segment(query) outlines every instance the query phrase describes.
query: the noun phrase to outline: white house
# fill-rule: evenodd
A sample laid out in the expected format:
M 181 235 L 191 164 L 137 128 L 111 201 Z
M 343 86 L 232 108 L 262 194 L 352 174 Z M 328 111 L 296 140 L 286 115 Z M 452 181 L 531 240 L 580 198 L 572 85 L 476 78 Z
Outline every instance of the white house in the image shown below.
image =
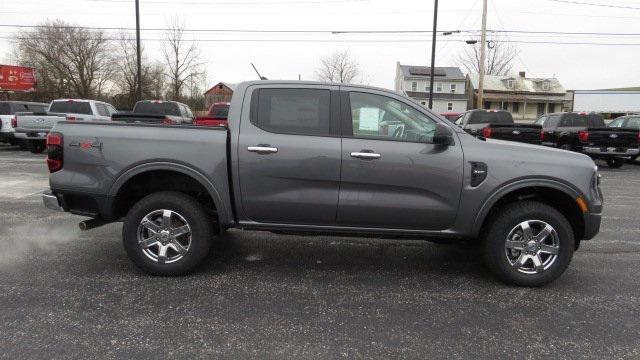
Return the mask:
M 466 83 L 466 77 L 458 67 L 435 67 L 434 78 L 433 110 L 438 113 L 451 112 L 462 112 L 467 110 Z M 395 90 L 412 98 L 424 106 L 428 106 L 430 81 L 431 68 L 423 66 L 402 65 L 397 61 L 396 66 Z

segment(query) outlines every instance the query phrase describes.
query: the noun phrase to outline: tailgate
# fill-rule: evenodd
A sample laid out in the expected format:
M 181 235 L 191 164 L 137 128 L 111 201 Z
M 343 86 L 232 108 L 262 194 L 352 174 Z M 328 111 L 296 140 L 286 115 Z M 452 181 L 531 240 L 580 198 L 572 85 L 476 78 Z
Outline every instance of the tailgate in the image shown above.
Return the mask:
M 540 137 L 541 126 L 537 125 L 521 124 L 515 124 L 513 125 L 491 125 L 492 133 L 492 138 L 503 140 L 522 142 L 535 144 L 539 144 L 541 142 Z
M 66 120 L 66 116 L 63 114 L 59 115 L 16 115 L 17 123 L 16 132 L 26 133 L 29 132 L 48 132 L 57 122 L 61 121 Z
M 638 147 L 638 129 L 610 128 L 588 128 L 587 130 L 589 135 L 587 142 L 582 143 L 589 146 L 603 147 L 620 148 L 634 148 Z

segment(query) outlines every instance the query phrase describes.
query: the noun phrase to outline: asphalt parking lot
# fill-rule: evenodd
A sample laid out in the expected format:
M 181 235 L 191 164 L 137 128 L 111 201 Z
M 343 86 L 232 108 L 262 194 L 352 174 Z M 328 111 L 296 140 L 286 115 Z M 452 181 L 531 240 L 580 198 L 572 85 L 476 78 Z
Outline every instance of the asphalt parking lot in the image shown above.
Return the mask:
M 205 266 L 191 276 L 171 278 L 151 277 L 140 272 L 127 258 L 120 242 L 121 224 L 111 224 L 82 234 L 77 227 L 80 217 L 50 211 L 42 207 L 39 194 L 48 184 L 44 157 L 0 145 L 0 357 L 7 358 L 250 358 L 618 358 L 639 358 L 640 350 L 640 164 L 629 164 L 613 171 L 601 165 L 606 206 L 601 232 L 594 240 L 583 243 L 566 273 L 558 280 L 545 288 L 533 289 L 509 287 L 496 282 L 483 267 L 475 248 L 466 246 L 439 245 L 418 241 L 371 240 L 347 238 L 281 236 L 268 233 L 230 231 L 216 246 Z

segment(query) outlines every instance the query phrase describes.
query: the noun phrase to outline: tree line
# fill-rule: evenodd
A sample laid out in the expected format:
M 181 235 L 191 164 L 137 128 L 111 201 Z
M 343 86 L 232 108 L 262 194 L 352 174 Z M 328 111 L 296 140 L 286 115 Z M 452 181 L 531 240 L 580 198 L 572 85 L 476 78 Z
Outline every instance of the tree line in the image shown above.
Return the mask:
M 44 23 L 34 29 L 19 32 L 15 40 L 14 57 L 18 64 L 35 68 L 37 72 L 37 92 L 25 94 L 13 94 L 12 98 L 26 100 L 47 102 L 57 98 L 82 98 L 106 101 L 121 109 L 131 109 L 137 100 L 137 91 L 139 80 L 137 74 L 136 40 L 128 33 L 109 34 L 102 30 L 75 26 L 60 20 L 52 20 Z M 194 110 L 204 110 L 204 89 L 206 78 L 204 62 L 197 43 L 186 37 L 184 22 L 173 18 L 166 26 L 160 60 L 150 60 L 142 46 L 141 74 L 143 99 L 164 99 L 184 102 Z

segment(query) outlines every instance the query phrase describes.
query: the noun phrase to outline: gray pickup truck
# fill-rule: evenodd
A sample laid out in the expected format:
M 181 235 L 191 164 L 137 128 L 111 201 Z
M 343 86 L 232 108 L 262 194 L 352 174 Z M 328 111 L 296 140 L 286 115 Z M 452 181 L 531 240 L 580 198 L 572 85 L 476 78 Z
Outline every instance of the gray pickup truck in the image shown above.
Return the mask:
M 383 89 L 308 82 L 260 81 L 240 83 L 233 94 L 228 118 L 228 128 L 126 123 L 57 123 L 47 139 L 51 191 L 42 196 L 47 207 L 93 218 L 79 224 L 86 230 L 108 222 L 123 221 L 123 242 L 128 255 L 139 267 L 152 274 L 173 275 L 189 272 L 205 259 L 213 238 L 229 228 L 306 235 L 320 234 L 457 241 L 473 248 L 499 278 L 512 285 L 537 286 L 552 281 L 564 272 L 581 240 L 591 239 L 599 232 L 602 204 L 597 168 L 588 156 L 558 149 L 475 137 L 405 97 Z

